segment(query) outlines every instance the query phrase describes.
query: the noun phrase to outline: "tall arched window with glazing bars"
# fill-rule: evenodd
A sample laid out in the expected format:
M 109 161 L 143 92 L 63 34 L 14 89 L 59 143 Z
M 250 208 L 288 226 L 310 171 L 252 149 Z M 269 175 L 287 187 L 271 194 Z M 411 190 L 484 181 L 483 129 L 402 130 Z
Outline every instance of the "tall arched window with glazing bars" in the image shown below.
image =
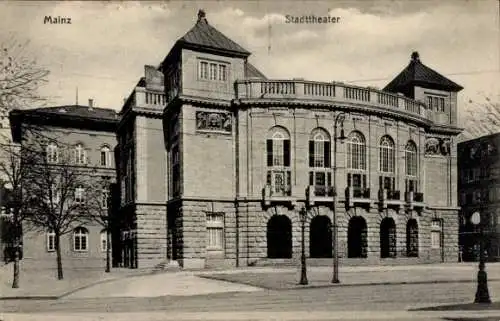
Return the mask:
M 268 132 L 266 145 L 267 149 L 267 177 L 266 179 L 267 183 L 271 188 L 271 195 L 291 196 L 291 181 L 290 158 L 290 136 L 287 130 L 283 127 L 275 126 Z
M 405 192 L 416 192 L 417 190 L 418 163 L 418 157 L 417 148 L 416 144 L 412 141 L 408 141 L 405 147 Z
M 391 191 L 395 190 L 395 146 L 394 142 L 391 137 L 386 135 L 381 138 L 379 145 L 379 169 L 380 173 L 379 180 L 379 188 Z
M 314 187 L 314 194 L 317 196 L 333 196 L 332 183 L 332 175 L 330 166 L 330 159 L 331 147 L 330 136 L 324 129 L 318 128 L 313 130 L 310 136 L 309 143 L 309 185 Z
M 355 131 L 350 133 L 346 142 L 347 155 L 347 184 L 350 189 L 351 186 L 354 190 L 354 194 L 362 193 L 367 187 L 366 164 L 366 142 L 364 136 L 359 132 Z

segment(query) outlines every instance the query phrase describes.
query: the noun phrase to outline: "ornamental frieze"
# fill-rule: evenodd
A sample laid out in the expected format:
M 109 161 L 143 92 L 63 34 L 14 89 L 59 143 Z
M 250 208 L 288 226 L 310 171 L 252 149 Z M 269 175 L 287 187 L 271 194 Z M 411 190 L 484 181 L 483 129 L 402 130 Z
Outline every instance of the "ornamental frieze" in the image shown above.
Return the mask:
M 223 132 L 231 133 L 232 129 L 232 117 L 231 113 L 225 112 L 218 112 L 196 111 L 196 130 L 210 131 Z
M 451 139 L 447 138 L 430 137 L 426 139 L 425 146 L 425 155 L 440 155 L 445 156 L 450 155 L 451 147 Z

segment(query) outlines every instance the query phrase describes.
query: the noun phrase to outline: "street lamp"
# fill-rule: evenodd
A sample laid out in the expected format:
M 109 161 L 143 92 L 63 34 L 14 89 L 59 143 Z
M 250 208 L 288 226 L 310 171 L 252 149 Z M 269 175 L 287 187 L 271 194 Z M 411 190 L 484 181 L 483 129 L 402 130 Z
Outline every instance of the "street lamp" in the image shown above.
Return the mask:
M 343 126 L 345 118 L 345 112 L 341 112 L 336 115 L 334 123 L 334 137 L 333 141 L 334 145 L 333 164 L 333 189 L 333 231 L 334 235 L 333 242 L 334 255 L 333 264 L 333 274 L 332 283 L 340 283 L 338 275 L 338 267 L 339 263 L 338 252 L 338 232 L 336 212 L 337 203 L 336 205 L 337 193 L 336 179 L 337 163 L 337 141 L 343 142 L 346 139 Z M 337 129 L 339 123 L 340 125 L 340 136 L 337 135 Z
M 306 266 L 305 245 L 305 225 L 307 217 L 307 211 L 304 206 L 300 211 L 301 227 L 301 276 L 299 284 L 302 285 L 307 285 L 308 283 Z
M 475 226 L 479 225 L 480 233 L 480 249 L 479 270 L 477 276 L 477 288 L 474 303 L 491 303 L 487 283 L 487 273 L 485 270 L 484 244 L 484 234 L 483 227 L 484 223 L 481 220 L 481 214 L 478 212 L 474 212 L 471 217 L 471 221 Z

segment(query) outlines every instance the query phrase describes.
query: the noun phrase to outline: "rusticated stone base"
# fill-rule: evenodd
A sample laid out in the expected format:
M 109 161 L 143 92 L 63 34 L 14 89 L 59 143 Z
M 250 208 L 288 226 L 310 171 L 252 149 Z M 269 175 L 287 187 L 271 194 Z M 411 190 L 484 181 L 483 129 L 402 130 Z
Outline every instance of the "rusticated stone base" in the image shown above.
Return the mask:
M 137 205 L 136 208 L 137 230 L 137 252 L 138 268 L 144 268 L 153 267 L 167 259 L 167 220 L 166 205 Z
M 301 255 L 301 229 L 302 223 L 300 214 L 303 204 L 298 203 L 294 206 L 275 205 L 264 209 L 260 202 L 239 202 L 237 207 L 233 202 L 182 201 L 175 219 L 176 229 L 172 231 L 176 247 L 177 259 L 183 268 L 206 268 L 240 266 L 264 265 L 281 260 L 268 258 L 268 224 L 274 216 L 284 216 L 291 226 L 290 257 L 282 260 L 296 261 Z M 341 262 L 346 265 L 407 264 L 450 262 L 458 262 L 458 222 L 456 209 L 427 209 L 420 212 L 409 211 L 404 208 L 379 210 L 375 205 L 367 208 L 355 207 L 346 209 L 343 203 L 339 203 L 336 214 L 338 225 L 338 254 Z M 352 258 L 349 253 L 348 238 L 350 221 L 362 218 L 367 225 L 365 258 Z M 316 206 L 308 209 L 304 234 L 305 252 L 307 257 L 311 257 L 311 227 L 314 220 L 319 220 L 330 227 L 330 233 L 332 233 L 333 211 L 329 206 Z M 224 247 L 218 250 L 207 249 L 207 214 L 212 212 L 224 213 Z M 394 222 L 394 231 L 395 241 L 390 257 L 381 257 L 381 224 L 387 218 Z M 408 256 L 407 241 L 407 225 L 410 219 L 416 221 L 418 229 L 418 257 Z M 431 247 L 432 220 L 440 220 L 442 225 L 441 236 L 441 245 Z M 324 261 L 333 257 L 333 244 L 324 244 L 328 250 Z

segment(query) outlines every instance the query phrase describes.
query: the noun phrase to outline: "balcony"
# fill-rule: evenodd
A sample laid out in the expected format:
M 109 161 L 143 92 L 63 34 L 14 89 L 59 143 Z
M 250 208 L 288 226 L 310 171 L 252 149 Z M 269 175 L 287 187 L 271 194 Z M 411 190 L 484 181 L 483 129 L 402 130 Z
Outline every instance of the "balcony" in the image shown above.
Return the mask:
M 352 187 L 347 187 L 346 190 L 346 203 L 348 207 L 352 207 L 358 205 L 371 205 L 372 201 L 370 198 L 370 189 L 368 188 Z
M 368 105 L 372 106 L 377 109 L 391 110 L 405 113 L 412 116 L 417 116 L 422 119 L 428 119 L 428 114 L 424 103 L 408 98 L 402 95 L 386 92 L 376 89 L 356 86 L 335 82 L 317 82 L 301 80 L 274 80 L 248 79 L 236 81 L 236 98 L 242 100 L 262 99 L 269 100 L 277 100 L 281 99 L 290 100 L 297 100 L 340 104 L 345 103 L 350 103 Z
M 401 199 L 401 194 L 399 190 L 380 189 L 379 192 L 379 201 L 382 208 L 393 207 L 400 207 L 404 203 Z
M 291 194 L 290 171 L 286 170 L 270 170 L 267 174 L 267 182 L 263 190 L 263 200 L 265 205 L 268 206 L 272 204 L 270 203 L 290 202 L 292 201 Z
M 307 200 L 308 204 L 311 206 L 315 204 L 316 203 L 333 203 L 334 189 L 332 186 L 316 185 L 309 185 L 306 190 Z
M 405 195 L 405 200 L 406 204 L 409 209 L 413 209 L 416 208 L 421 209 L 425 207 L 424 198 L 424 197 L 423 193 L 419 192 L 406 192 Z

